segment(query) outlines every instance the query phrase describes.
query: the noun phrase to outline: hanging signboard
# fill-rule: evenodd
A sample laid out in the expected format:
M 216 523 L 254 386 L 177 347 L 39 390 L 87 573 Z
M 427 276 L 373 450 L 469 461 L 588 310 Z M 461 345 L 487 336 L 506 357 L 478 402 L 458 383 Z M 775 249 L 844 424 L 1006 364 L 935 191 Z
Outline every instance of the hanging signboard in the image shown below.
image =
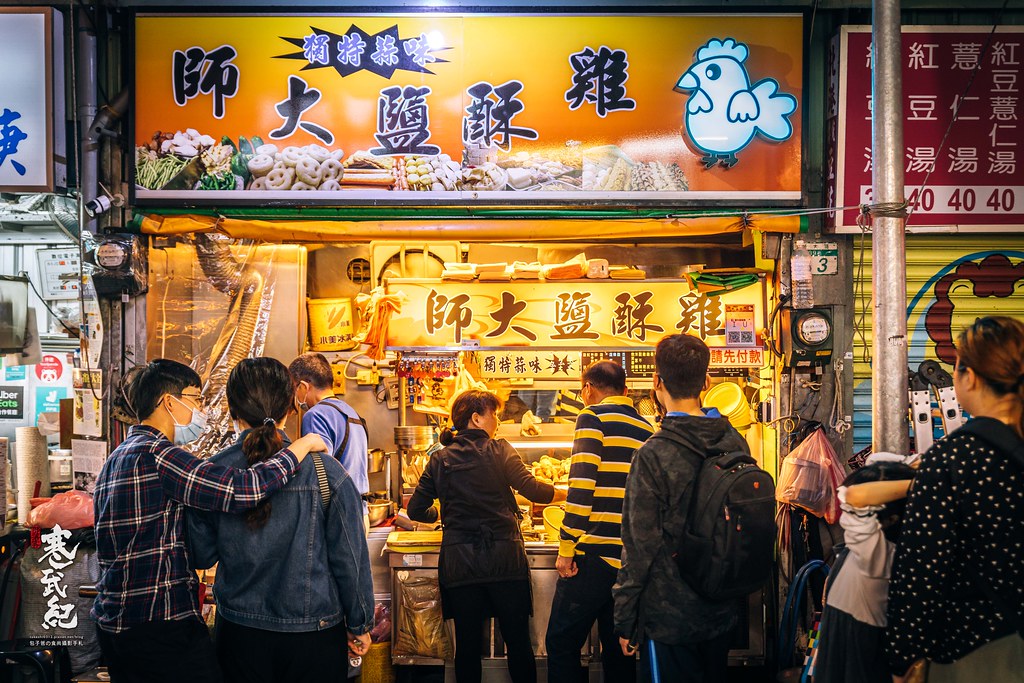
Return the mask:
M 902 71 L 905 192 L 911 207 L 907 227 L 954 226 L 960 229 L 983 230 L 1024 224 L 1024 137 L 1019 119 L 1021 91 L 1024 82 L 1024 26 L 999 26 L 993 34 L 991 26 L 904 26 L 902 36 Z M 831 48 L 832 85 L 829 100 L 829 206 L 846 207 L 832 218 L 836 232 L 858 232 L 858 205 L 872 203 L 872 111 L 871 26 L 845 26 Z
M 55 147 L 52 44 L 54 13 L 50 8 L 0 8 L 0 88 L 0 192 L 52 192 L 54 188 L 54 151 Z M 63 128 L 59 136 L 63 141 Z
M 762 290 L 758 285 L 711 295 L 693 291 L 685 280 L 629 281 L 610 280 L 520 281 L 501 283 L 458 282 L 413 279 L 389 279 L 388 292 L 406 295 L 401 309 L 389 322 L 388 346 L 392 348 L 451 347 L 455 346 L 576 348 L 599 347 L 653 347 L 665 334 L 686 333 L 701 337 L 709 346 L 727 347 L 726 307 L 737 303 L 752 307 L 752 321 L 763 321 Z M 535 376 L 558 372 L 558 368 L 534 368 Z
M 634 203 L 722 200 L 791 201 L 800 200 L 803 34 L 801 16 L 500 16 L 406 15 L 384 16 L 162 16 L 138 16 L 135 27 L 135 198 L 145 204 L 171 200 L 312 203 L 450 202 L 559 203 L 601 200 Z

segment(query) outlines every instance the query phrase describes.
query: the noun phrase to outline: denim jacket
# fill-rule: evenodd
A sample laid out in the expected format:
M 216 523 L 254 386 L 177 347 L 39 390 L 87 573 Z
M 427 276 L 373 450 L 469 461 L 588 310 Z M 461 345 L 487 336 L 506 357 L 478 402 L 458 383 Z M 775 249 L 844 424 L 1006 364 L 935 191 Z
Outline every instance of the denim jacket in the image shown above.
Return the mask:
M 363 524 L 362 501 L 345 468 L 332 457 L 322 457 L 332 495 L 325 522 L 320 490 L 312 457 L 306 457 L 293 479 L 270 499 L 271 513 L 264 527 L 250 528 L 244 514 L 213 513 L 188 510 L 188 541 L 196 568 L 207 568 L 219 561 L 215 589 L 219 615 L 239 625 L 279 632 L 306 632 L 330 628 L 344 622 L 346 630 L 361 635 L 373 626 L 374 603 L 369 556 Z M 248 466 L 242 450 L 244 432 L 234 444 L 212 457 L 214 461 L 241 469 Z

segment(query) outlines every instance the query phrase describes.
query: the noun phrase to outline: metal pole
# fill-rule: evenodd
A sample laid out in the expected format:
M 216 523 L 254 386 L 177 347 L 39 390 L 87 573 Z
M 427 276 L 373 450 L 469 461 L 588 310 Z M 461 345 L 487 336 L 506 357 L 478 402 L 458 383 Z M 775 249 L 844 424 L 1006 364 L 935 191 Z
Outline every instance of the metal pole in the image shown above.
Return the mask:
M 80 131 L 79 194 L 79 219 L 82 233 L 89 232 L 96 233 L 96 219 L 85 213 L 84 206 L 96 198 L 98 190 L 99 152 L 99 141 L 90 134 L 90 125 L 97 115 L 97 38 L 91 27 L 87 11 L 79 8 L 78 27 L 77 64 L 77 122 Z
M 909 448 L 908 425 L 908 380 L 905 237 L 905 210 L 896 209 L 905 199 L 903 163 L 904 156 L 901 69 L 901 35 L 899 0 L 873 0 L 873 109 L 872 126 L 873 202 L 878 206 L 872 217 L 873 348 L 872 395 L 873 450 L 906 454 Z

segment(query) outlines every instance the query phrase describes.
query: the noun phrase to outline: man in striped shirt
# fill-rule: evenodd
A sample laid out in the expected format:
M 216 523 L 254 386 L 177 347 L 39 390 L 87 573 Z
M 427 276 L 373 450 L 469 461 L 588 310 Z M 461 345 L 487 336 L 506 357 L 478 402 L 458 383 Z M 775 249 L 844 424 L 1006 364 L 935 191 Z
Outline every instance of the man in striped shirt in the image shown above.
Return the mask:
M 621 517 L 625 484 L 634 452 L 654 431 L 639 414 L 626 394 L 626 375 L 622 367 L 609 359 L 592 363 L 582 374 L 582 396 L 586 406 L 579 414 L 576 422 L 565 517 L 560 533 L 560 542 L 556 568 L 559 574 L 546 635 L 548 659 L 548 681 L 571 682 L 581 680 L 580 651 L 596 619 L 601 639 L 604 680 L 626 683 L 636 680 L 635 659 L 623 656 L 613 626 L 613 605 L 612 590 L 621 562 Z

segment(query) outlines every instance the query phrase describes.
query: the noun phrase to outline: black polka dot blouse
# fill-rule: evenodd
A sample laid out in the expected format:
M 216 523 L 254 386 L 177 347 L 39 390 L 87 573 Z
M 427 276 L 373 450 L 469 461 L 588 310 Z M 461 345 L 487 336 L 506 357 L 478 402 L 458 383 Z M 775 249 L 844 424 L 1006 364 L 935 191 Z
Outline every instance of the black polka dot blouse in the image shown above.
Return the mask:
M 893 672 L 901 675 L 916 659 L 927 658 L 943 664 L 954 662 L 981 646 L 1013 632 L 1015 622 L 1024 609 L 1024 471 L 984 440 L 970 433 L 956 432 L 939 441 L 924 455 L 909 498 L 900 541 L 896 551 L 890 590 L 887 637 L 889 657 Z M 998 598 L 995 602 L 986 596 L 980 581 L 990 585 Z

